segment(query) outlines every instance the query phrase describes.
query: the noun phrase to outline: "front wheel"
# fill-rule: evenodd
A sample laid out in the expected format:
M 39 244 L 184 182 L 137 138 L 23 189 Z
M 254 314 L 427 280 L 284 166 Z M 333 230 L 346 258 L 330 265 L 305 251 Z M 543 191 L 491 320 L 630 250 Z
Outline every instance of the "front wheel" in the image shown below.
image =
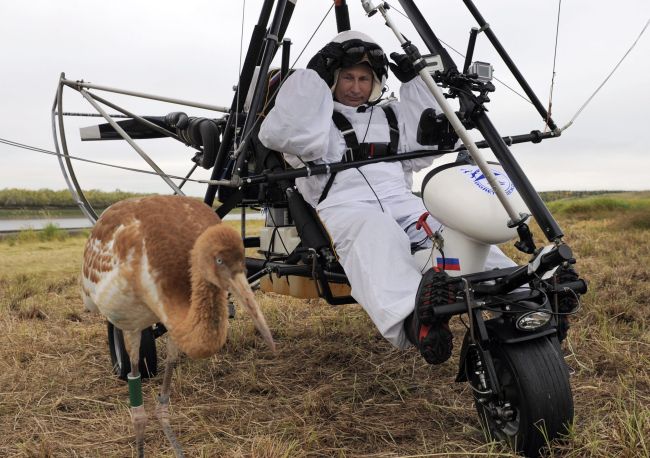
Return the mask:
M 561 356 L 549 340 L 544 338 L 513 344 L 500 344 L 490 351 L 501 388 L 501 396 L 493 392 L 477 347 L 470 345 L 466 366 L 467 376 L 472 387 L 475 403 L 481 422 L 490 438 L 506 441 L 515 452 L 531 457 L 536 457 L 541 455 L 545 446 L 549 445 L 551 441 L 567 434 L 569 425 L 573 422 L 573 400 L 567 367 Z

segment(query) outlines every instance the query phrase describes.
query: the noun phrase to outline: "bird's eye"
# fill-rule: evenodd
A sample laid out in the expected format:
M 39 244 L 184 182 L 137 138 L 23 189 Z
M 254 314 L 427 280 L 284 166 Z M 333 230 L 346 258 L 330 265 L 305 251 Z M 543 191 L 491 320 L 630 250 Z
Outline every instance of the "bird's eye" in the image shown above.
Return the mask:
M 216 264 L 218 265 L 222 265 L 223 263 L 223 262 L 222 258 L 217 257 L 215 260 Z

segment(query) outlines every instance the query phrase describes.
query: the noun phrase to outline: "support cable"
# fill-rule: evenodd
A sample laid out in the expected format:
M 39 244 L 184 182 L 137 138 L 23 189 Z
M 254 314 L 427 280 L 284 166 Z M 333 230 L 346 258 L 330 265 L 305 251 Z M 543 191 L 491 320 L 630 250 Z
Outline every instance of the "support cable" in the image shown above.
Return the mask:
M 553 62 L 552 75 L 550 87 L 549 99 L 547 111 L 547 117 L 545 123 L 545 133 L 548 129 L 548 123 L 551 118 L 552 106 L 552 102 L 554 86 L 554 82 L 556 74 L 556 63 L 558 43 L 561 7 L 562 0 L 558 0 L 558 8 L 556 28 Z
M 575 120 L 581 113 L 584 109 L 591 101 L 618 68 L 623 61 L 636 45 L 641 37 L 643 35 L 650 24 L 650 19 L 648 19 L 645 25 L 639 34 L 636 39 L 627 51 L 618 62 L 613 69 L 609 74 L 582 106 L 578 110 L 567 124 L 561 128 L 561 132 L 565 130 L 573 124 Z
M 6 139 L 0 137 L 0 143 L 15 147 L 58 157 L 65 157 L 83 162 L 124 170 L 152 175 L 160 176 L 157 172 L 153 171 L 129 167 L 98 161 L 88 159 L 76 156 L 68 155 L 63 154 L 37 147 L 32 146 Z M 206 180 L 202 179 L 192 179 L 187 177 L 165 174 L 166 177 L 170 178 L 199 183 L 206 183 Z M 228 183 L 227 180 L 220 184 Z
M 245 13 L 245 9 L 246 1 L 244 0 L 242 3 L 242 18 L 241 22 L 240 43 L 239 58 L 238 77 L 238 81 L 235 98 L 236 98 L 235 125 L 235 134 L 233 138 L 233 145 L 236 150 L 237 148 L 237 130 L 239 125 L 238 122 L 240 108 L 239 104 L 240 100 L 240 88 L 239 79 L 241 75 L 242 66 L 243 44 L 244 27 Z

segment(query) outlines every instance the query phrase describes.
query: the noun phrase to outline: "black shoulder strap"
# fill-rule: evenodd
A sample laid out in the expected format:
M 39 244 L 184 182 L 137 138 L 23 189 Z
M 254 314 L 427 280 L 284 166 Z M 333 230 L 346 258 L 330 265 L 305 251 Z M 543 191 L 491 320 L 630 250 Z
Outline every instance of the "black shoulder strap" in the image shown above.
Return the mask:
M 333 110 L 332 120 L 341 133 L 346 144 L 347 148 L 344 158 L 349 154 L 350 160 L 353 156 L 351 151 L 356 150 L 360 147 L 355 132 L 350 122 L 342 113 Z M 337 172 L 332 172 L 329 177 L 319 199 L 318 203 L 322 202 L 327 196 L 335 178 Z
M 390 106 L 381 106 L 386 116 L 388 123 L 389 127 L 390 141 L 390 147 L 391 155 L 397 154 L 397 152 L 399 141 L 399 129 L 397 119 L 395 114 L 393 110 Z
M 332 119 L 334 123 L 341 133 L 348 148 L 348 151 L 346 151 L 346 155 L 351 152 L 350 150 L 356 151 L 359 147 L 359 143 L 354 129 L 350 122 L 342 113 L 333 110 Z M 352 158 L 350 155 L 350 159 Z

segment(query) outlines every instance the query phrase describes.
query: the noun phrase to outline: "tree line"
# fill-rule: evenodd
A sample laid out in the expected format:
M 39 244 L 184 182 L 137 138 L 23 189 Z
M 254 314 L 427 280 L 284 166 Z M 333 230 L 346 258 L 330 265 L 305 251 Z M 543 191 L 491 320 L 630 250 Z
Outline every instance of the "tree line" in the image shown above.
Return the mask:
M 58 190 L 44 189 L 32 190 L 13 188 L 0 189 L 0 208 L 9 209 L 53 209 L 76 208 L 77 204 L 68 190 Z M 106 208 L 116 202 L 127 198 L 148 195 L 144 193 L 136 193 L 117 190 L 110 192 L 95 190 L 87 190 L 83 192 L 95 208 Z M 546 202 L 567 198 L 576 198 L 616 192 L 618 191 L 550 191 L 539 193 Z M 419 192 L 413 193 L 419 196 Z
M 0 208 L 11 209 L 53 208 L 51 209 L 77 208 L 77 204 L 73 199 L 71 193 L 67 190 L 58 190 L 44 189 L 32 190 L 13 188 L 0 189 Z M 134 193 L 117 190 L 110 192 L 95 190 L 84 191 L 85 195 L 95 208 L 105 208 L 118 201 L 132 197 L 137 197 L 147 195 L 142 193 Z

